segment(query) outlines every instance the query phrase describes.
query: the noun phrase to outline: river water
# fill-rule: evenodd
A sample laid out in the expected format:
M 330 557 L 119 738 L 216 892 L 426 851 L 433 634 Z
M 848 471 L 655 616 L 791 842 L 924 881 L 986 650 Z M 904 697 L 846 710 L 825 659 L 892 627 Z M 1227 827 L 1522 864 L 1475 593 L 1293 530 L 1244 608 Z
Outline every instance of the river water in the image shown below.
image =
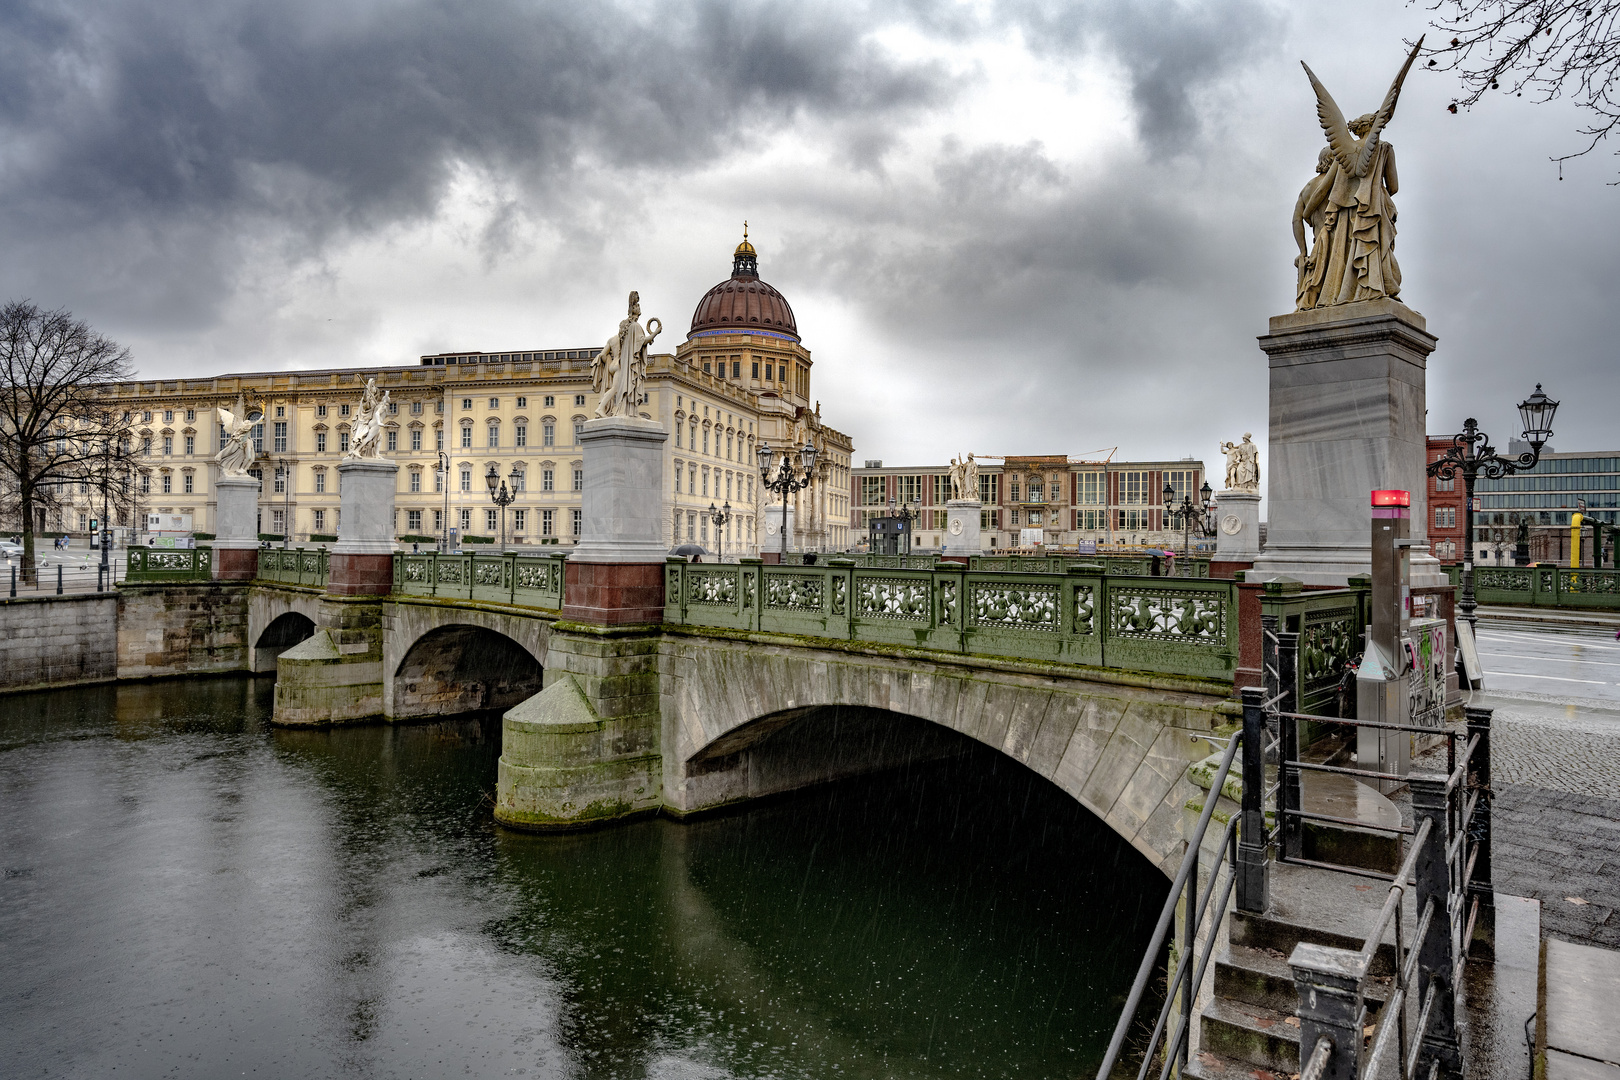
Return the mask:
M 479 716 L 407 726 L 288 732 L 269 728 L 270 679 L 230 678 L 109 686 L 0 698 L 0 1076 L 544 1077 L 1072 1077 L 1093 1075 L 1168 884 L 1140 858 L 1053 786 L 993 752 L 805 793 L 686 825 L 662 820 L 558 838 L 513 834 L 491 821 L 500 722 Z

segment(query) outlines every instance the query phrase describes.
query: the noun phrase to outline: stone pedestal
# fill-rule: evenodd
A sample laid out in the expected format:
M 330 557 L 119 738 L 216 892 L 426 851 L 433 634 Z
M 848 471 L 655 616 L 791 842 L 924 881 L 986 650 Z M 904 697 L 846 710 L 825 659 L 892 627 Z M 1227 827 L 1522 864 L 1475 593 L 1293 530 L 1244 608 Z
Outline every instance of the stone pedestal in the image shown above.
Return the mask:
M 338 595 L 385 595 L 392 590 L 395 501 L 398 465 L 383 459 L 347 459 L 337 466 L 341 493 L 338 539 L 331 550 L 327 592 Z
M 662 452 L 669 435 L 660 423 L 639 417 L 606 417 L 585 422 L 582 431 L 584 482 L 582 502 L 582 536 L 566 563 L 563 610 L 566 619 L 608 625 L 661 622 L 663 609 L 663 565 L 668 551 L 664 540 Z
M 1213 561 L 1226 562 L 1253 562 L 1260 556 L 1259 529 L 1259 507 L 1261 496 L 1252 492 L 1236 490 L 1218 492 L 1216 499 L 1216 551 Z
M 781 502 L 766 505 L 761 515 L 763 525 L 764 537 L 761 547 L 761 553 L 779 553 L 783 551 L 782 537 L 785 531 L 787 538 L 786 551 L 795 550 L 794 540 L 796 525 L 796 509 L 790 504 L 787 509 L 785 528 Z
M 1426 359 L 1437 344 L 1422 316 L 1387 298 L 1272 317 L 1269 334 L 1259 339 L 1270 367 L 1269 423 L 1268 534 L 1265 552 L 1256 560 L 1250 580 L 1292 577 L 1307 585 L 1344 586 L 1351 575 L 1371 573 L 1368 534 L 1369 493 L 1378 488 L 1410 491 L 1414 539 L 1426 540 Z M 1412 585 L 1444 584 L 1438 562 L 1426 553 L 1412 557 Z
M 945 557 L 967 557 L 981 554 L 980 528 L 982 504 L 978 499 L 968 500 L 952 500 L 947 502 L 947 523 L 942 552 Z
M 219 580 L 246 580 L 255 577 L 257 564 L 258 532 L 258 500 L 261 482 L 253 476 L 221 476 L 215 480 L 216 505 L 215 524 L 215 539 L 212 543 L 213 553 L 213 576 Z

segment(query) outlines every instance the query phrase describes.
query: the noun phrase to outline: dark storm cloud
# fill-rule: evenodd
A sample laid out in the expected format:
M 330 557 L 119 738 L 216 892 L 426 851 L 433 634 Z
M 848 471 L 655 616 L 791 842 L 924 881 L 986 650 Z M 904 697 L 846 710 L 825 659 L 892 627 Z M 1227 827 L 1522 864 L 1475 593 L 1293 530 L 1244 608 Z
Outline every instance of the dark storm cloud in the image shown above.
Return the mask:
M 949 91 L 938 67 L 898 62 L 862 40 L 860 11 L 803 4 L 722 2 L 623 9 L 600 4 L 488 2 L 320 3 L 163 2 L 155 3 L 21 3 L 0 8 L 0 224 L 12 242 L 76 262 L 78 240 L 119 246 L 114 262 L 141 257 L 126 247 L 133 244 L 180 276 L 199 269 L 196 286 L 231 271 L 231 231 L 267 222 L 283 244 L 317 243 L 337 229 L 369 229 L 431 212 L 456 165 L 481 167 L 527 187 L 542 202 L 566 191 L 582 158 L 612 166 L 656 169 L 691 165 L 760 130 L 804 114 L 888 116 L 941 101 Z

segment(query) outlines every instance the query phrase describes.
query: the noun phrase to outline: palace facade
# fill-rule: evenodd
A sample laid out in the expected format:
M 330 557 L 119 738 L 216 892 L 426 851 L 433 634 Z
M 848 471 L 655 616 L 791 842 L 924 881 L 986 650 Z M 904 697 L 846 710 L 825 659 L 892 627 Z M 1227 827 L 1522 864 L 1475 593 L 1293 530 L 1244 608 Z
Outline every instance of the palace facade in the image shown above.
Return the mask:
M 488 352 L 464 350 L 421 356 L 414 365 L 235 374 L 211 377 L 134 381 L 117 386 L 141 449 L 135 482 L 142 512 L 190 515 L 194 532 L 213 532 L 215 463 L 224 436 L 217 413 L 241 397 L 264 414 L 253 433 L 256 457 L 250 471 L 261 479 L 259 531 L 297 543 L 324 542 L 337 534 L 340 510 L 337 474 L 367 378 L 391 393 L 381 454 L 400 465 L 394 532 L 405 542 L 429 543 L 452 531 L 461 543 L 500 540 L 504 516 L 490 498 L 484 476 L 493 468 L 515 498 L 504 513 L 506 541 L 520 545 L 572 545 L 582 533 L 583 468 L 579 432 L 598 406 L 590 371 L 598 346 Z M 734 253 L 733 274 L 699 300 L 687 337 L 672 353 L 650 355 L 641 415 L 660 421 L 671 434 L 664 455 L 664 514 L 671 546 L 689 541 L 726 555 L 758 552 L 773 501 L 758 482 L 757 450 L 814 443 L 819 451 L 814 484 L 791 498 L 794 549 L 839 551 L 851 543 L 848 497 L 852 442 L 825 422 L 811 396 L 812 362 L 785 297 L 758 278 L 756 251 L 745 237 Z M 89 487 L 66 493 L 53 525 L 63 531 L 83 531 L 99 515 L 100 493 Z M 716 528 L 707 511 L 729 503 L 733 517 Z

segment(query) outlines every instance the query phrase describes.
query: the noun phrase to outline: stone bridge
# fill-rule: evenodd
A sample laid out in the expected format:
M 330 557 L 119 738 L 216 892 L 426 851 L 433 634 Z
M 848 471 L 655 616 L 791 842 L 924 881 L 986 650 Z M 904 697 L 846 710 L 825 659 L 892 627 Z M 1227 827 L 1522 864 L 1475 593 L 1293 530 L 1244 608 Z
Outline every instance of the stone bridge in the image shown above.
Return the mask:
M 664 623 L 613 628 L 571 621 L 557 608 L 514 602 L 511 582 L 493 595 L 473 588 L 348 598 L 260 580 L 250 589 L 249 630 L 255 669 L 277 669 L 276 722 L 291 725 L 424 717 L 483 709 L 506 710 L 496 818 L 509 826 L 542 831 L 583 827 L 661 812 L 680 818 L 823 782 L 965 752 L 971 739 L 1008 755 L 1064 789 L 1155 864 L 1172 871 L 1181 851 L 1183 807 L 1196 793 L 1186 778 L 1187 765 L 1210 750 L 1198 737 L 1233 720 L 1230 642 L 1207 603 L 1188 632 L 1204 635 L 1203 652 L 1160 666 L 1214 668 L 1209 674 L 1125 669 L 1100 663 L 1107 640 L 1084 641 L 1079 624 L 1022 632 L 1063 639 L 1022 648 L 1015 633 L 976 642 L 988 653 L 964 652 L 971 612 L 936 604 L 926 621 L 910 611 L 896 633 L 866 635 L 849 615 L 832 631 L 805 606 L 810 572 L 784 566 L 796 589 L 790 626 L 777 626 L 765 607 L 776 568 L 729 567 L 756 578 L 728 593 L 706 577 L 701 590 L 732 599 L 725 613 L 681 611 L 692 588 L 675 565 Z M 1109 583 L 1068 573 L 1020 582 L 1027 598 L 1013 616 L 1036 625 L 1042 588 L 1050 586 L 1055 610 L 1107 600 Z M 934 588 L 965 599 L 980 582 L 964 574 L 918 572 L 907 585 L 914 600 Z M 878 595 L 852 578 L 841 588 L 829 578 L 822 589 L 829 618 L 838 596 Z M 1137 620 L 1145 600 L 1134 594 L 1122 617 Z M 753 617 L 737 609 L 745 590 L 760 609 Z M 1229 583 L 1194 582 L 1207 600 Z M 1106 640 L 1100 618 L 1087 632 Z

